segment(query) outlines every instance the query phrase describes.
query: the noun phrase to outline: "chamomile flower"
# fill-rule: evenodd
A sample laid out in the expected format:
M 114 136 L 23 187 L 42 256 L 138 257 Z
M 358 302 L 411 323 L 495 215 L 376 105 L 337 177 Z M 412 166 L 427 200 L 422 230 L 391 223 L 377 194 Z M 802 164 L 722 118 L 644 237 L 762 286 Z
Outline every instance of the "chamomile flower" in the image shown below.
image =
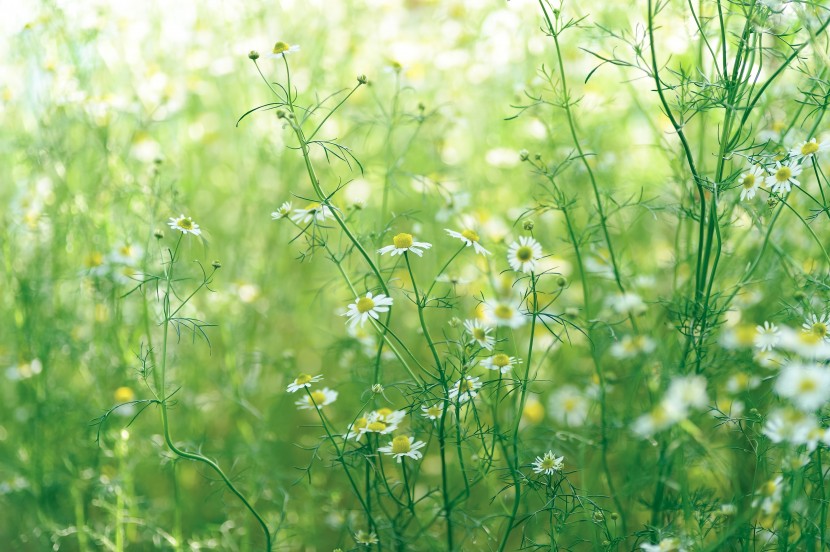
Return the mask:
M 292 393 L 297 391 L 303 388 L 310 388 L 312 383 L 318 382 L 322 379 L 322 375 L 317 375 L 313 376 L 306 374 L 300 374 L 292 383 L 288 385 L 287 392 Z
M 444 229 L 451 237 L 459 239 L 468 247 L 473 246 L 475 253 L 485 256 L 489 255 L 492 253 L 479 244 L 480 237 L 475 231 L 468 229 L 462 230 L 460 233 L 449 229 Z
M 551 475 L 562 470 L 564 465 L 564 456 L 557 457 L 552 451 L 548 451 L 541 457 L 537 457 L 533 463 L 533 469 L 534 473 L 539 474 Z
M 354 303 L 349 305 L 346 313 L 342 314 L 349 317 L 348 323 L 352 326 L 358 324 L 363 325 L 370 317 L 378 321 L 380 313 L 388 312 L 393 302 L 392 298 L 382 294 L 375 296 L 369 291 L 365 297 L 357 298 Z
M 191 217 L 187 217 L 182 214 L 177 218 L 172 216 L 167 224 L 174 230 L 177 230 L 185 234 L 189 233 L 197 236 L 201 234 L 201 230 L 198 224 L 193 221 Z
M 414 460 L 418 460 L 422 458 L 423 454 L 418 450 L 424 447 L 426 443 L 422 441 L 415 441 L 413 437 L 400 435 L 393 438 L 393 440 L 386 447 L 378 447 L 378 451 L 394 457 L 398 463 L 402 462 L 403 457 L 407 457 Z
M 806 411 L 813 411 L 817 409 L 830 399 L 830 368 L 816 364 L 804 364 L 797 362 L 793 362 L 784 367 L 775 384 L 775 390 L 779 395 L 790 399 L 797 408 Z
M 526 322 L 526 318 L 520 311 L 518 305 L 505 301 L 500 301 L 492 305 L 487 303 L 484 308 L 484 314 L 487 321 L 498 326 L 505 326 L 515 329 L 520 327 Z
M 782 193 L 787 193 L 791 191 L 791 185 L 801 186 L 796 177 L 800 175 L 802 169 L 800 165 L 794 163 L 782 165 L 780 161 L 777 161 L 773 171 L 770 175 L 766 177 L 766 184 L 771 187 L 773 192 Z
M 137 266 L 143 258 L 143 249 L 139 246 L 128 242 L 120 245 L 113 249 L 107 257 L 107 259 L 110 263 L 126 265 L 132 267 Z
M 615 358 L 622 359 L 631 358 L 643 353 L 648 353 L 653 352 L 656 347 L 656 343 L 651 338 L 642 335 L 634 336 L 627 335 L 611 345 L 610 352 Z
M 353 438 L 358 439 L 366 433 L 389 434 L 395 431 L 403 420 L 406 412 L 398 410 L 392 410 L 388 408 L 382 408 L 372 412 L 366 416 L 357 419 L 346 431 L 345 439 Z
M 469 334 L 470 338 L 469 344 L 477 343 L 481 347 L 488 350 L 492 350 L 495 344 L 495 338 L 490 335 L 492 328 L 478 320 L 465 320 L 464 325 L 465 331 Z
M 291 212 L 292 207 L 292 203 L 289 201 L 285 201 L 287 202 L 282 203 L 279 208 L 275 211 L 271 213 L 272 220 L 279 220 L 288 217 Z
M 787 442 L 795 445 L 806 444 L 819 427 L 817 419 L 813 415 L 789 408 L 775 410 L 769 414 L 762 431 L 773 443 Z
M 520 271 L 526 273 L 532 272 L 535 268 L 536 264 L 542 256 L 542 247 L 533 237 L 527 236 L 521 236 L 518 242 L 514 241 L 508 248 L 507 258 L 511 268 L 516 271 Z
M 476 396 L 478 391 L 482 386 L 478 377 L 474 378 L 468 375 L 458 380 L 449 391 L 449 396 L 451 400 L 458 400 L 459 404 L 462 404 L 472 399 Z
M 677 538 L 666 538 L 661 540 L 658 544 L 643 543 L 639 547 L 646 552 L 686 552 Z
M 431 406 L 425 405 L 421 405 L 422 416 L 431 420 L 436 420 L 440 418 L 443 412 L 443 404 L 439 402 Z
M 794 147 L 789 153 L 791 157 L 802 161 L 816 155 L 820 152 L 830 149 L 830 142 L 826 141 L 819 142 L 816 138 L 813 138 L 809 141 L 804 141 Z
M 754 198 L 760 185 L 765 180 L 766 176 L 762 167 L 758 165 L 753 165 L 747 172 L 742 175 L 740 180 L 741 190 L 740 197 L 741 201 Z
M 321 390 L 310 391 L 306 397 L 295 402 L 295 405 L 302 409 L 319 409 L 332 403 L 337 399 L 338 392 L 328 388 L 324 388 Z
M 354 539 L 356 543 L 360 546 L 370 546 L 379 542 L 377 535 L 373 532 L 368 533 L 361 530 L 358 530 L 354 535 Z
M 764 352 L 770 351 L 779 344 L 781 336 L 779 329 L 775 324 L 765 321 L 763 326 L 757 326 L 754 341 L 755 347 Z
M 306 207 L 294 210 L 290 218 L 294 222 L 301 225 L 312 223 L 310 222 L 320 223 L 324 222 L 327 218 L 332 218 L 333 216 L 331 208 L 329 206 L 318 203 L 309 203 Z
M 281 41 L 277 41 L 274 46 L 271 53 L 266 55 L 266 57 L 274 59 L 278 59 L 283 57 L 287 54 L 296 52 L 300 50 L 300 45 L 291 45 Z
M 481 361 L 480 364 L 484 368 L 495 371 L 499 371 L 503 374 L 508 373 L 514 365 L 520 363 L 521 361 L 515 357 L 509 356 L 502 353 L 498 353 L 487 358 Z
M 399 233 L 392 238 L 392 245 L 384 247 L 377 251 L 382 255 L 389 253 L 393 256 L 403 254 L 409 251 L 419 256 L 423 256 L 423 251 L 432 247 L 429 243 L 415 241 L 412 235 L 407 233 Z
M 552 418 L 560 423 L 571 427 L 575 427 L 583 425 L 588 417 L 589 407 L 589 402 L 584 393 L 574 386 L 566 384 L 558 388 L 550 397 L 548 401 L 548 409 Z
M 830 342 L 830 317 L 826 314 L 820 316 L 813 314 L 808 317 L 802 325 L 804 331 L 809 332 L 821 338 L 826 341 Z

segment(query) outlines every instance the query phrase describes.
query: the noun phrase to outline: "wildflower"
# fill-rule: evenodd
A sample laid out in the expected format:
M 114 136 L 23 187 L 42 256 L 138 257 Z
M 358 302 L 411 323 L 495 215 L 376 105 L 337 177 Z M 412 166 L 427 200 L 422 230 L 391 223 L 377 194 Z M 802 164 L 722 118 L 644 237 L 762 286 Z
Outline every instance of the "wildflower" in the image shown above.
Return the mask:
M 627 292 L 625 293 L 619 293 L 606 299 L 606 304 L 619 314 L 627 314 L 638 315 L 646 311 L 646 306 L 642 299 L 638 294 L 631 292 Z
M 185 217 L 182 213 L 179 218 L 171 217 L 168 224 L 172 229 L 181 231 L 184 234 L 190 233 L 197 236 L 201 234 L 201 230 L 198 224 L 193 221 L 191 217 Z
M 449 229 L 444 229 L 451 237 L 459 239 L 468 247 L 473 246 L 475 253 L 485 256 L 489 255 L 492 253 L 479 244 L 480 237 L 475 231 L 468 229 L 462 230 L 460 233 Z
M 449 392 L 449 397 L 453 400 L 457 399 L 460 405 L 472 399 L 476 396 L 478 391 L 482 386 L 478 377 L 474 378 L 468 375 L 460 379 L 456 383 Z
M 415 441 L 413 437 L 407 436 L 395 436 L 388 446 L 378 448 L 378 451 L 394 457 L 398 463 L 402 462 L 403 457 L 405 456 L 414 460 L 419 460 L 423 456 L 419 449 L 423 448 L 426 443 L 422 441 Z
M 775 165 L 773 173 L 766 177 L 767 185 L 771 187 L 774 192 L 779 192 L 787 193 L 791 191 L 791 184 L 799 186 L 800 184 L 796 178 L 801 172 L 801 166 L 796 164 L 782 165 L 779 160 Z
M 281 41 L 277 41 L 274 46 L 271 53 L 266 56 L 266 57 L 274 59 L 278 59 L 283 57 L 287 54 L 299 51 L 300 47 L 299 45 L 290 45 Z
M 484 312 L 485 317 L 488 321 L 493 323 L 497 326 L 506 326 L 515 329 L 520 327 L 525 323 L 526 319 L 519 310 L 518 306 L 505 301 L 499 301 L 494 305 L 486 304 Z
M 357 324 L 363 325 L 370 317 L 376 320 L 379 320 L 379 313 L 388 312 L 393 302 L 392 298 L 382 294 L 375 296 L 369 291 L 365 297 L 357 298 L 354 303 L 349 305 L 347 311 L 343 316 L 348 316 L 350 325 L 354 326 Z
M 492 350 L 495 344 L 495 338 L 489 334 L 493 329 L 478 320 L 466 320 L 464 323 L 464 328 L 471 338 L 469 344 L 477 343 L 481 347 L 488 350 Z
M 773 443 L 787 442 L 796 445 L 806 444 L 819 427 L 815 416 L 790 408 L 774 410 L 768 417 L 762 431 Z
M 290 201 L 285 201 L 287 202 L 282 203 L 279 208 L 275 211 L 271 213 L 272 220 L 279 220 L 287 217 L 291 211 L 292 205 Z
M 830 342 L 830 333 L 827 328 L 830 328 L 830 317 L 826 314 L 819 316 L 814 314 L 807 318 L 802 327 L 806 332 L 810 332 L 826 341 Z
M 392 240 L 393 244 L 382 248 L 377 251 L 381 254 L 391 253 L 391 256 L 399 255 L 409 251 L 419 256 L 419 257 L 423 255 L 423 250 L 431 248 L 433 246 L 428 243 L 414 241 L 413 235 L 406 233 L 400 233 L 395 235 Z
M 312 383 L 319 382 L 323 377 L 319 375 L 311 376 L 307 374 L 300 374 L 292 383 L 288 385 L 287 392 L 292 393 L 304 388 L 310 388 Z
M 795 406 L 804 411 L 814 411 L 823 405 L 830 397 L 830 368 L 815 364 L 804 364 L 797 362 L 793 362 L 784 367 L 775 384 L 775 391 L 781 396 L 791 399 Z
M 120 264 L 128 266 L 136 266 L 141 261 L 143 253 L 143 249 L 139 246 L 129 243 L 124 243 L 113 250 L 108 256 L 109 263 Z
M 581 391 L 576 387 L 572 385 L 563 385 L 549 397 L 548 407 L 552 417 L 558 422 L 572 427 L 583 425 L 588 416 L 589 402 Z
M 651 338 L 642 335 L 634 336 L 627 335 L 623 337 L 618 341 L 611 345 L 610 352 L 614 357 L 619 359 L 630 358 L 642 353 L 650 353 L 656 348 L 656 344 Z
M 514 365 L 520 363 L 521 361 L 515 357 L 509 356 L 502 353 L 498 353 L 487 358 L 480 362 L 481 366 L 487 369 L 495 371 L 499 371 L 503 374 L 508 373 Z
M 726 389 L 730 394 L 736 394 L 759 387 L 761 380 L 758 376 L 751 375 L 741 372 L 731 376 L 727 382 Z
M 766 175 L 765 175 L 762 167 L 758 165 L 753 165 L 749 170 L 741 176 L 740 184 L 742 188 L 740 196 L 741 201 L 754 198 L 758 189 L 760 184 L 765 180 Z
M 685 550 L 681 545 L 680 541 L 676 538 L 666 538 L 661 540 L 658 544 L 643 543 L 639 546 L 646 552 L 684 552 Z
M 308 396 L 295 402 L 295 405 L 302 409 L 311 409 L 315 408 L 319 409 L 334 402 L 338 396 L 338 392 L 324 387 L 322 390 L 317 390 L 308 392 Z
M 376 534 L 372 532 L 367 533 L 359 529 L 354 535 L 355 542 L 359 545 L 364 546 L 370 546 L 379 542 Z
M 816 138 L 813 138 L 809 141 L 804 141 L 794 147 L 789 153 L 792 158 L 799 160 L 804 160 L 817 155 L 819 152 L 826 151 L 830 146 L 830 142 L 824 141 L 819 143 Z
M 551 475 L 555 472 L 562 471 L 564 463 L 564 457 L 562 456 L 558 457 L 550 450 L 541 457 L 537 457 L 533 463 L 533 471 L 537 474 Z
M 509 247 L 507 256 L 508 262 L 513 270 L 528 273 L 534 271 L 537 261 L 542 257 L 542 247 L 533 237 L 527 236 L 521 236 L 518 242 L 514 241 Z
M 366 416 L 358 419 L 349 427 L 346 433 L 345 439 L 353 438 L 358 439 L 363 435 L 367 433 L 389 434 L 395 431 L 405 416 L 405 412 L 398 410 L 392 410 L 388 408 L 382 408 L 372 412 Z
M 522 413 L 522 420 L 528 423 L 537 424 L 543 421 L 545 413 L 545 407 L 536 399 L 532 397 L 527 400 Z
M 443 404 L 439 402 L 431 406 L 421 405 L 422 415 L 423 416 L 431 420 L 436 420 L 440 418 L 442 414 L 443 410 Z
M 663 401 L 684 412 L 691 407 L 697 408 L 701 408 L 707 405 L 706 384 L 706 380 L 701 376 L 675 377 L 671 383 Z
M 780 334 L 779 329 L 775 324 L 765 321 L 763 326 L 757 326 L 756 329 L 757 332 L 754 339 L 754 346 L 764 352 L 771 351 L 780 341 Z
M 310 203 L 305 208 L 295 209 L 290 217 L 291 220 L 297 224 L 308 224 L 312 222 L 318 223 L 322 223 L 328 218 L 332 218 L 333 214 L 331 209 L 329 206 L 318 203 Z
M 767 481 L 758 491 L 759 495 L 752 503 L 752 508 L 760 507 L 765 514 L 772 516 L 776 515 L 780 511 L 783 483 L 783 477 L 778 475 L 775 479 Z
M 795 353 L 804 358 L 813 359 L 825 359 L 830 357 L 830 342 L 814 331 L 796 331 L 790 328 L 784 327 L 781 330 L 781 337 L 780 346 L 781 348 Z

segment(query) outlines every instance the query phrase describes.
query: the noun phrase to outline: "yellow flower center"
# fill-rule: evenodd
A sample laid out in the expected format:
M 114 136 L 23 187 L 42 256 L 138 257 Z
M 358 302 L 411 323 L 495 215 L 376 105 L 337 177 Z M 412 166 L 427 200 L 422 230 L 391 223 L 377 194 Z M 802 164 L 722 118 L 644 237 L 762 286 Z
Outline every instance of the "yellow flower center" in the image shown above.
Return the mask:
M 472 242 L 478 242 L 480 238 L 479 237 L 477 233 L 472 230 L 466 229 L 461 232 L 462 236 L 468 240 Z
M 523 262 L 527 262 L 531 260 L 533 256 L 533 251 L 531 247 L 527 246 L 522 246 L 517 249 L 516 253 L 516 257 L 519 261 Z
M 306 211 L 310 213 L 314 213 L 320 208 L 320 204 L 318 203 L 310 203 L 305 207 L 305 211 Z
M 128 387 L 120 387 L 115 390 L 114 397 L 116 402 L 121 403 L 128 402 L 134 400 L 135 395 L 132 389 Z
M 775 177 L 778 182 L 785 182 L 789 180 L 792 175 L 792 170 L 788 167 L 782 167 L 775 172 Z
M 822 322 L 815 322 L 811 327 L 811 332 L 819 336 L 824 337 L 828 335 L 828 329 L 826 324 Z
M 493 312 L 496 317 L 502 319 L 507 319 L 512 318 L 513 314 L 513 309 L 506 305 L 498 305 Z
M 540 465 L 540 469 L 541 468 L 544 470 L 550 470 L 554 469 L 555 465 L 555 463 L 554 458 L 549 456 L 545 456 L 542 461 Z
M 494 356 L 492 361 L 494 365 L 501 368 L 510 365 L 510 359 L 507 355 L 499 353 Z
M 475 340 L 482 341 L 486 339 L 486 332 L 483 328 L 477 327 L 473 329 L 472 335 Z
M 403 454 L 407 453 L 411 451 L 411 443 L 409 437 L 405 436 L 396 436 L 392 441 L 392 452 L 395 454 Z
M 756 328 L 754 326 L 747 324 L 736 326 L 735 331 L 735 337 L 738 344 L 746 346 L 752 345 L 757 334 Z
M 751 189 L 754 187 L 756 178 L 755 175 L 751 174 L 747 174 L 744 178 L 742 182 L 743 187 L 746 189 Z
M 573 397 L 567 397 L 563 402 L 562 407 L 564 411 L 569 413 L 575 410 L 578 403 L 577 399 Z
M 765 496 L 770 496 L 774 495 L 777 488 L 776 482 L 774 480 L 770 480 L 764 484 L 761 490 L 762 494 L 767 495 Z
M 366 427 L 367 430 L 373 432 L 380 432 L 386 429 L 387 425 L 384 423 L 379 421 L 370 422 Z
M 815 141 L 811 141 L 804 144 L 801 149 L 801 154 L 805 156 L 813 154 L 817 152 L 819 148 L 819 144 Z
M 123 256 L 127 257 L 131 257 L 133 254 L 133 250 L 132 246 L 128 245 L 123 245 L 119 250 L 119 251 Z
M 374 308 L 375 304 L 371 298 L 367 297 L 361 297 L 357 302 L 356 306 L 359 313 L 364 313 L 368 312 Z
M 185 218 L 180 218 L 177 222 L 177 226 L 185 230 L 189 230 L 193 229 L 193 222 L 191 218 L 189 217 L 183 217 Z
M 748 375 L 744 373 L 740 373 L 735 376 L 735 382 L 738 389 L 744 389 L 748 388 L 750 380 Z
M 811 346 L 816 345 L 822 340 L 822 336 L 814 331 L 802 331 L 799 336 L 801 343 Z
M 809 379 L 803 379 L 799 384 L 798 388 L 800 393 L 807 393 L 815 391 L 817 388 L 817 384 L 815 380 Z
M 439 417 L 441 414 L 441 408 L 438 406 L 433 406 L 428 408 L 427 413 L 429 416 L 434 417 Z
M 367 427 L 368 422 L 367 418 L 363 417 L 362 417 L 355 421 L 355 422 L 353 426 L 354 429 L 358 430 Z
M 393 243 L 396 248 L 401 249 L 407 249 L 413 245 L 413 235 L 406 233 L 399 233 L 393 237 Z
M 290 49 L 290 45 L 284 42 L 280 41 L 278 41 L 274 46 L 272 52 L 274 54 L 280 54 L 285 52 L 289 50 Z
M 383 418 L 385 418 L 391 414 L 392 414 L 392 410 L 388 408 L 381 408 L 376 411 L 377 415 Z
M 90 268 L 94 268 L 103 264 L 104 259 L 102 254 L 98 252 L 93 252 L 88 255 L 85 260 L 85 265 Z
M 307 384 L 312 381 L 312 376 L 311 376 L 307 374 L 301 374 L 295 379 L 294 383 L 297 385 L 303 385 Z
M 459 385 L 459 389 L 460 393 L 466 393 L 472 390 L 473 386 L 470 380 L 464 379 L 460 381 Z
M 311 393 L 309 399 L 309 404 L 313 404 L 320 405 L 324 402 L 326 397 L 324 393 L 318 390 Z M 312 401 L 313 398 L 313 403 Z

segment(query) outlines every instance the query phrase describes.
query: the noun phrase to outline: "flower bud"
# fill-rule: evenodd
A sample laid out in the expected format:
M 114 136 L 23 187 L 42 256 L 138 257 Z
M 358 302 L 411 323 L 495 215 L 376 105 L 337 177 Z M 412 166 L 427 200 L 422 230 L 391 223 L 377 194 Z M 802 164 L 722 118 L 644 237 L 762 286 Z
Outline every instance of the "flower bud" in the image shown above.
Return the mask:
M 249 59 L 254 60 L 254 61 L 258 59 L 260 56 L 260 55 L 257 51 L 253 50 L 251 50 L 248 55 Z
M 366 75 L 362 74 L 357 77 L 357 79 L 358 83 L 362 85 L 367 85 L 368 83 L 368 79 Z

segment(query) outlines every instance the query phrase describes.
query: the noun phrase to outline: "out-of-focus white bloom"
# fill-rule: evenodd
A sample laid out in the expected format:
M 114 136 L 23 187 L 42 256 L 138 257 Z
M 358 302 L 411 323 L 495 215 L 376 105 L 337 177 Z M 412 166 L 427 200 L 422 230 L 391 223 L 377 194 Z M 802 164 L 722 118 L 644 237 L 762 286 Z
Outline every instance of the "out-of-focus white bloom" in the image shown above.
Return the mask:
M 758 494 L 752 503 L 752 507 L 760 507 L 764 513 L 771 516 L 777 514 L 780 509 L 783 483 L 783 477 L 779 476 L 774 479 L 768 481 L 758 490 Z
M 727 382 L 726 386 L 726 390 L 733 395 L 753 389 L 759 386 L 761 382 L 760 377 L 748 374 L 744 372 L 740 372 L 731 376 Z
M 526 317 L 519 311 L 519 305 L 502 300 L 493 304 L 485 303 L 484 312 L 485 318 L 488 322 L 497 326 L 505 326 L 515 329 L 521 327 L 526 321 Z
M 548 400 L 548 410 L 553 418 L 560 423 L 569 426 L 574 427 L 583 425 L 587 419 L 589 407 L 589 402 L 581 390 L 572 385 L 563 385 L 554 392 Z
M 287 392 L 292 393 L 297 391 L 303 388 L 310 388 L 312 383 L 318 382 L 322 379 L 322 375 L 317 375 L 313 376 L 306 374 L 300 374 L 292 383 L 287 386 Z
M 291 212 L 292 204 L 289 200 L 280 205 L 277 210 L 271 213 L 272 220 L 279 220 L 288 217 Z
M 706 392 L 706 380 L 701 376 L 684 376 L 674 378 L 671 383 L 662 401 L 650 412 L 639 417 L 632 426 L 634 432 L 646 437 L 669 427 L 687 418 L 691 409 L 699 409 L 705 407 L 708 400 Z
M 805 359 L 818 360 L 825 360 L 830 359 L 830 344 L 820 335 L 812 331 L 799 331 L 786 327 L 781 327 L 781 335 L 780 348 L 795 353 Z
M 449 229 L 444 230 L 452 237 L 459 239 L 468 247 L 472 246 L 475 252 L 484 256 L 490 255 L 492 253 L 479 244 L 480 237 L 475 231 L 468 229 L 462 230 L 460 233 Z
M 266 55 L 267 58 L 275 59 L 279 59 L 290 53 L 296 52 L 300 50 L 300 45 L 291 45 L 281 41 L 275 43 L 272 52 Z
M 322 223 L 328 218 L 333 218 L 332 210 L 329 206 L 318 203 L 310 203 L 304 208 L 295 209 L 290 217 L 292 221 L 299 225 L 308 224 L 312 222 L 317 223 Z M 272 213 L 273 218 L 274 213 Z
M 655 341 L 646 336 L 642 335 L 633 336 L 625 335 L 618 341 L 611 345 L 610 352 L 614 357 L 620 359 L 631 358 L 641 354 L 647 354 L 654 351 L 656 347 Z
M 337 399 L 338 392 L 324 387 L 322 390 L 316 390 L 309 393 L 306 397 L 295 402 L 295 405 L 302 409 L 319 409 L 332 403 Z
M 719 340 L 720 345 L 727 349 L 735 349 L 754 346 L 756 335 L 757 337 L 757 327 L 749 324 L 739 324 L 726 328 L 721 334 Z
M 788 398 L 800 409 L 806 411 L 815 411 L 830 399 L 830 368 L 815 363 L 805 364 L 794 362 L 784 366 L 775 384 L 775 390 L 780 396 Z
M 639 546 L 646 552 L 685 552 L 685 548 L 683 548 L 680 541 L 676 538 L 665 538 L 660 540 L 658 544 L 643 543 Z
M 785 442 L 795 445 L 806 445 L 810 451 L 815 449 L 819 441 L 826 441 L 827 437 L 827 431 L 820 427 L 814 415 L 790 408 L 776 409 L 768 416 L 762 431 L 772 442 L 777 443 Z
M 780 338 L 780 333 L 779 329 L 775 324 L 765 321 L 763 326 L 757 326 L 756 329 L 757 333 L 754 340 L 754 346 L 762 351 L 769 351 L 778 345 Z
M 631 292 L 617 294 L 606 299 L 606 305 L 619 314 L 627 314 L 638 315 L 646 311 L 646 306 L 642 299 L 638 294 Z

